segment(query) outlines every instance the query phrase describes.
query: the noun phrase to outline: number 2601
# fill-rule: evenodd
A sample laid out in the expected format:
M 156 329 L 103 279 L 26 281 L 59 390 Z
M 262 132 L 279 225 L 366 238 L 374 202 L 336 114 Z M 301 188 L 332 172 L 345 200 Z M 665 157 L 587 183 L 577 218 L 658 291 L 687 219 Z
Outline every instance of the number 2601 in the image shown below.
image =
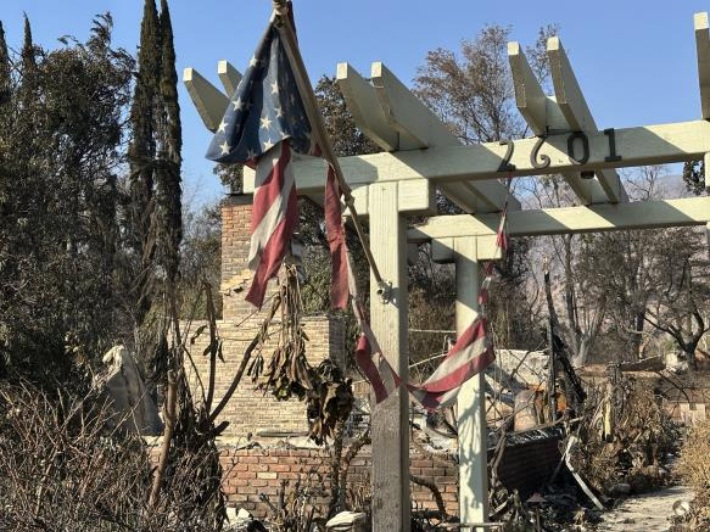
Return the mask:
M 570 162 L 574 165 L 583 165 L 588 162 L 590 155 L 589 138 L 584 132 L 572 132 L 567 139 L 567 152 Z M 543 169 L 548 167 L 551 163 L 549 156 L 543 154 L 539 154 L 540 149 L 547 139 L 549 135 L 540 135 L 531 153 L 530 160 L 533 167 L 537 169 Z M 608 145 L 609 155 L 605 157 L 605 162 L 614 162 L 621 161 L 622 157 L 617 152 L 615 129 L 612 128 L 603 130 L 603 134 L 607 137 Z M 511 172 L 517 169 L 514 165 L 510 163 L 514 150 L 514 142 L 510 140 L 503 140 L 499 143 L 506 146 L 506 154 L 498 169 L 499 172 Z M 581 155 L 578 155 L 578 147 L 581 147 Z

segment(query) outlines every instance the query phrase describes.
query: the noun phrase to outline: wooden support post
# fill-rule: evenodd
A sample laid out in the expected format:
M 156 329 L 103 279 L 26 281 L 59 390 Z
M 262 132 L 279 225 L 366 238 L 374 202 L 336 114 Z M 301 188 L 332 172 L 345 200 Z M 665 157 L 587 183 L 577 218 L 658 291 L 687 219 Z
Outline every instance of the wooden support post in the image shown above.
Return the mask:
M 710 118 L 710 26 L 707 12 L 701 12 L 694 15 L 694 24 L 699 81 L 699 85 L 701 98 L 701 104 L 702 118 L 706 119 Z
M 369 205 L 371 249 L 383 276 L 392 283 L 392 296 L 390 301 L 384 302 L 378 293 L 378 285 L 373 276 L 370 285 L 370 300 L 372 329 L 391 365 L 404 381 L 408 380 L 407 315 L 408 297 L 406 261 L 407 251 L 406 218 L 399 212 L 398 183 L 383 183 L 374 185 L 369 190 Z M 410 528 L 408 399 L 408 393 L 400 387 L 394 394 L 373 409 L 371 418 L 373 455 L 372 462 L 372 507 L 374 532 L 408 532 Z
M 459 393 L 457 402 L 459 445 L 459 503 L 461 523 L 484 523 L 488 521 L 487 429 L 485 413 L 485 375 L 479 374 L 465 383 Z M 480 287 L 479 264 L 477 260 L 476 238 L 459 238 L 454 241 L 455 253 L 457 292 L 456 307 L 456 322 L 457 334 L 461 334 L 471 324 L 478 314 L 479 310 L 478 300 Z M 474 529 L 483 532 L 484 528 Z

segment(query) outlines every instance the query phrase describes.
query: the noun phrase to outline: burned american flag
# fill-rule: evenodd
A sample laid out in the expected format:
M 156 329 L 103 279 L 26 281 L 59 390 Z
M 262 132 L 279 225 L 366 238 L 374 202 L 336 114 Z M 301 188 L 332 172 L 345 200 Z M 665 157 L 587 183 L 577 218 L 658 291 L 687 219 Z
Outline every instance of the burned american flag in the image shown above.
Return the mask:
M 495 352 L 487 333 L 486 309 L 489 298 L 489 289 L 494 275 L 493 262 L 488 262 L 485 269 L 485 277 L 481 287 L 479 296 L 480 314 L 459 337 L 456 343 L 448 352 L 442 362 L 432 374 L 422 384 L 414 384 L 403 381 L 385 357 L 369 324 L 365 308 L 359 295 L 353 274 L 350 275 L 350 291 L 353 297 L 352 303 L 355 316 L 362 331 L 355 351 L 355 360 L 371 384 L 377 404 L 384 401 L 400 386 L 405 385 L 411 396 L 427 409 L 433 410 L 449 406 L 455 402 L 463 384 L 490 365 L 495 359 Z M 508 245 L 505 231 L 507 215 L 507 201 L 503 210 L 497 234 L 496 246 L 504 253 Z
M 220 163 L 242 163 L 256 169 L 252 217 L 252 234 L 249 265 L 256 273 L 246 300 L 258 307 L 262 305 L 268 281 L 277 274 L 285 256 L 297 221 L 297 195 L 292 166 L 292 151 L 308 155 L 321 155 L 318 146 L 312 140 L 312 129 L 280 31 L 272 21 L 263 37 L 212 141 L 206 157 Z M 423 383 L 415 385 L 403 381 L 386 360 L 369 325 L 362 300 L 358 297 L 352 270 L 348 263 L 341 207 L 342 191 L 333 163 L 329 161 L 325 192 L 325 218 L 332 260 L 331 300 L 333 308 L 344 308 L 351 294 L 355 314 L 362 332 L 355 353 L 355 359 L 373 386 L 378 403 L 384 400 L 399 386 L 405 385 L 411 395 L 427 408 L 434 409 L 450 404 L 454 401 L 463 383 L 481 371 L 494 360 L 494 352 L 486 333 L 485 305 L 493 272 L 492 264 L 488 265 L 481 293 L 482 314 L 463 333 L 437 370 Z M 505 250 L 505 209 L 498 234 L 498 246 Z
M 276 276 L 286 254 L 297 220 L 297 193 L 291 163 L 292 151 L 304 154 L 314 154 L 316 148 L 311 139 L 311 128 L 280 33 L 272 21 L 259 44 L 218 128 L 208 150 L 207 159 L 227 164 L 242 163 L 256 170 L 251 229 L 252 235 L 248 266 L 254 271 L 254 278 L 246 299 L 258 308 L 262 305 L 268 281 Z

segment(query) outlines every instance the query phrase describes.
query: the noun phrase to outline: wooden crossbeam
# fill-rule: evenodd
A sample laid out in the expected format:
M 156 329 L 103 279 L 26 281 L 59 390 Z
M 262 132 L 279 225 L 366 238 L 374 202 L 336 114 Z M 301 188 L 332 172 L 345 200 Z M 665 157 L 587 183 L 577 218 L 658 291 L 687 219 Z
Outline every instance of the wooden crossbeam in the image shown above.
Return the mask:
M 371 68 L 371 76 L 372 84 L 385 116 L 390 126 L 400 133 L 398 150 L 408 150 L 447 145 L 461 145 L 460 141 L 436 115 L 427 107 L 381 62 L 374 62 Z
M 507 232 L 508 236 L 534 236 L 585 233 L 603 231 L 660 228 L 667 227 L 705 225 L 710 221 L 710 197 L 695 197 L 658 201 L 631 202 L 624 204 L 609 204 L 511 212 L 508 216 Z M 464 237 L 489 237 L 494 240 L 500 221 L 500 215 L 487 214 L 478 216 L 460 215 L 437 216 L 430 218 L 422 224 L 409 228 L 408 237 L 411 242 L 417 242 Z
M 338 85 L 346 101 L 348 107 L 357 125 L 365 135 L 385 151 L 396 151 L 399 147 L 399 134 L 389 124 L 372 85 L 357 72 L 349 63 L 344 62 L 337 65 L 337 77 Z
M 184 70 L 183 77 L 183 81 L 194 104 L 204 124 L 210 131 L 215 132 L 218 128 L 226 110 L 229 102 L 228 97 L 208 81 L 194 69 L 189 67 Z
M 554 131 L 572 130 L 560 107 L 554 99 L 546 96 L 529 63 L 519 43 L 511 41 L 508 45 L 508 57 L 512 75 L 517 107 L 535 135 L 542 136 Z M 583 204 L 588 204 L 604 202 L 607 198 L 597 178 L 583 179 L 580 172 L 565 172 L 563 176 L 575 194 Z
M 557 104 L 560 108 L 567 122 L 574 131 L 579 131 L 589 134 L 599 132 L 596 124 L 587 104 L 565 51 L 559 37 L 548 38 L 547 51 L 553 82 Z M 596 171 L 597 178 L 609 201 L 615 203 L 628 201 L 628 197 L 624 189 L 617 172 L 612 168 Z
M 232 97 L 235 93 L 238 86 L 242 78 L 242 74 L 226 60 L 220 60 L 218 63 L 218 75 L 228 97 Z
M 428 108 L 381 62 L 372 63 L 371 83 L 364 79 L 356 70 L 346 63 L 338 64 L 338 82 L 357 125 L 366 135 L 386 151 L 402 151 L 445 146 L 458 146 L 462 143 L 435 114 Z M 451 200 L 467 212 L 496 212 L 500 210 L 506 198 L 506 188 L 497 182 L 483 183 L 453 183 L 442 185 L 440 190 Z M 514 198 L 508 202 L 511 209 L 519 209 L 519 203 Z
M 516 104 L 519 111 L 529 125 L 535 135 L 546 135 L 551 127 L 561 128 L 566 127 L 567 123 L 558 121 L 554 126 L 550 124 L 551 119 L 548 115 L 548 98 L 545 94 L 530 66 L 524 53 L 518 42 L 508 42 L 507 48 L 509 63 L 513 80 Z
M 702 120 L 614 130 L 614 151 L 621 160 L 610 160 L 611 136 L 602 132 L 588 134 L 589 157 L 586 163 L 579 165 L 572 163 L 567 152 L 569 134 L 551 135 L 538 150 L 537 157 L 549 156 L 549 165 L 542 169 L 533 166 L 532 161 L 538 142 L 537 138 L 521 139 L 513 142 L 513 151 L 509 161 L 516 166 L 515 170 L 503 174 L 498 170 L 506 155 L 507 148 L 496 142 L 477 145 L 444 147 L 394 153 L 382 153 L 340 158 L 341 164 L 348 181 L 352 187 L 393 180 L 427 180 L 437 184 L 463 180 L 473 182 L 510 175 L 514 177 L 561 173 L 568 171 L 595 171 L 599 169 L 672 163 L 700 159 L 710 150 L 710 122 Z M 297 185 L 302 193 L 322 191 L 325 163 L 315 158 L 303 157 L 293 163 Z M 245 172 L 245 192 L 253 192 L 253 174 Z

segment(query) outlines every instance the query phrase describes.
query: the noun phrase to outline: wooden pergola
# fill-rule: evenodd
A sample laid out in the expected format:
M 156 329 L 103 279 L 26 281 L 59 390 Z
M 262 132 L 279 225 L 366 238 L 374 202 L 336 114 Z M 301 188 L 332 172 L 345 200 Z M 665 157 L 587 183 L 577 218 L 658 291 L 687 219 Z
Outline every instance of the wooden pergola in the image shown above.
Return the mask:
M 406 380 L 408 373 L 407 321 L 407 245 L 431 241 L 436 261 L 455 263 L 457 283 L 456 320 L 459 334 L 471 323 L 478 313 L 479 263 L 498 258 L 495 236 L 507 191 L 503 178 L 552 174 L 561 174 L 577 197 L 580 207 L 522 211 L 519 200 L 510 197 L 508 231 L 510 236 L 532 236 L 618 230 L 705 225 L 710 237 L 710 197 L 630 203 L 616 168 L 689 161 L 703 158 L 710 169 L 710 35 L 707 13 L 697 13 L 694 19 L 701 104 L 701 120 L 599 131 L 559 38 L 549 38 L 547 46 L 555 95 L 546 95 L 535 77 L 519 43 L 509 42 L 508 53 L 517 106 L 535 137 L 465 146 L 383 63 L 373 63 L 368 81 L 346 62 L 337 66 L 337 80 L 357 126 L 385 152 L 339 158 L 346 180 L 353 189 L 357 211 L 369 219 L 371 248 L 382 275 L 392 286 L 392 296 L 385 301 L 376 294 L 377 284 L 371 282 L 371 326 L 393 368 Z M 372 470 L 374 531 L 409 531 L 409 485 L 408 396 L 402 389 L 372 410 L 373 469 Z M 462 529 L 484 529 L 488 520 L 485 402 L 483 375 L 467 381 L 458 397 L 458 416 L 460 479 L 459 500 Z M 226 61 L 219 61 L 218 72 L 224 93 L 191 68 L 185 70 L 184 81 L 207 130 L 216 131 L 242 75 Z M 317 157 L 295 156 L 294 167 L 298 193 L 322 204 L 326 163 Z M 468 214 L 436 216 L 436 188 Z M 406 215 L 430 215 L 425 223 L 409 227 Z M 245 169 L 244 193 L 253 193 L 253 174 Z

